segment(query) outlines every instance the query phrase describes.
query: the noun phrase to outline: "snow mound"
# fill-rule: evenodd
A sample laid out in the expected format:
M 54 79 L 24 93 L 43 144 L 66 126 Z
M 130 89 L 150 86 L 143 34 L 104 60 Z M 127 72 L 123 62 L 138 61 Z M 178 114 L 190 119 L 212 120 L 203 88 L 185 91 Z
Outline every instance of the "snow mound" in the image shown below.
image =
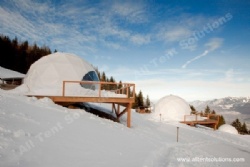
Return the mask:
M 43 57 L 34 63 L 30 68 L 24 80 L 24 84 L 26 84 L 29 89 L 29 94 L 48 95 L 57 95 L 62 93 L 63 81 L 79 81 L 83 80 L 88 81 L 100 81 L 94 69 L 90 64 L 74 54 L 64 53 L 57 52 Z M 98 85 L 88 85 L 88 88 L 97 89 Z M 82 88 L 80 84 L 71 84 L 78 89 Z
M 154 113 L 152 114 L 152 118 L 156 120 L 167 121 L 181 121 L 184 119 L 184 115 L 189 115 L 191 111 L 189 104 L 186 101 L 180 97 L 172 95 L 168 95 L 160 99 L 155 105 L 154 109 Z
M 221 131 L 233 134 L 238 134 L 238 132 L 235 127 L 232 127 L 234 126 L 227 124 L 223 124 L 225 125 L 220 126 L 218 130 Z

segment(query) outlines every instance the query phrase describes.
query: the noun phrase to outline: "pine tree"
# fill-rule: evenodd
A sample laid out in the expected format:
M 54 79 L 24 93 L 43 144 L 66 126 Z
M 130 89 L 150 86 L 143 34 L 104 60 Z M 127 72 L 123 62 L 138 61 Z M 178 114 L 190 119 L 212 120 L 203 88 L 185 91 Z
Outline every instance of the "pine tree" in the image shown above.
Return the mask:
M 120 80 L 118 85 L 118 89 L 121 89 L 123 86 L 122 81 Z
M 138 96 L 136 92 L 135 93 L 135 101 L 132 106 L 133 109 L 136 109 L 138 106 Z
M 191 113 L 192 114 L 196 114 L 197 112 L 194 106 L 192 105 L 190 105 Z
M 105 72 L 102 72 L 100 79 L 100 81 L 105 82 L 106 82 L 106 76 Z
M 111 91 L 112 90 L 116 90 L 117 89 L 117 85 L 111 84 L 113 85 L 109 85 Z M 114 83 L 116 82 L 114 78 L 113 77 L 112 75 L 109 80 L 109 82 Z
M 146 100 L 146 105 L 147 107 L 151 106 L 151 104 L 148 94 Z
M 143 95 L 141 90 L 140 89 L 137 99 L 138 97 L 138 108 L 140 106 L 144 106 L 144 100 Z
M 244 134 L 248 134 L 248 130 L 246 125 L 245 122 L 244 122 L 241 128 L 241 133 Z
M 242 126 L 242 125 L 238 118 L 234 121 L 233 121 L 231 125 L 235 127 L 240 134 Z
M 205 115 L 207 115 L 211 113 L 211 111 L 208 105 L 207 104 L 207 108 L 206 106 L 204 113 L 205 111 Z
M 106 76 L 105 72 L 102 72 L 100 76 L 100 81 L 102 82 L 106 82 Z M 105 89 L 106 90 L 107 89 L 107 85 L 103 85 L 102 84 L 101 89 Z

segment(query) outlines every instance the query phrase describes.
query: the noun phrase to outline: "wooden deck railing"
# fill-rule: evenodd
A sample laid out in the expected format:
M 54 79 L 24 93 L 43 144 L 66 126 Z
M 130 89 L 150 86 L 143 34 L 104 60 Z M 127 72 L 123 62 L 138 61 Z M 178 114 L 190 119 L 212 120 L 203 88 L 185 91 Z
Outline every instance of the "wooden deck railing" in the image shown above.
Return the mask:
M 75 84 L 79 84 L 84 87 L 84 85 L 98 85 L 98 96 L 96 97 L 102 97 L 102 90 L 108 91 L 112 92 L 116 94 L 121 94 L 126 95 L 126 98 L 135 98 L 135 84 L 129 83 L 119 83 L 107 82 L 89 81 L 63 81 L 62 94 L 62 96 L 66 96 L 66 84 L 70 84 L 68 83 Z
M 219 122 L 220 115 L 212 114 L 207 114 L 205 117 L 207 118 L 203 120 L 198 120 L 197 118 L 199 114 L 195 114 L 195 119 L 196 120 L 187 120 L 187 117 L 194 116 L 194 115 L 184 115 L 184 121 L 181 121 L 181 123 L 185 123 L 185 124 L 193 126 L 197 124 L 208 126 L 213 126 L 214 130 L 216 130 Z
M 184 115 L 184 122 L 189 121 L 193 121 L 198 122 L 196 121 L 201 121 L 203 120 L 198 120 L 198 117 L 199 115 L 205 118 L 207 119 L 205 120 L 211 120 L 211 119 L 216 121 L 219 122 L 219 119 L 220 115 L 214 114 L 208 114 L 204 116 L 203 116 L 200 114 L 196 114 L 194 115 Z M 195 116 L 195 120 L 187 120 L 187 117 L 191 117 L 192 116 L 192 117 Z

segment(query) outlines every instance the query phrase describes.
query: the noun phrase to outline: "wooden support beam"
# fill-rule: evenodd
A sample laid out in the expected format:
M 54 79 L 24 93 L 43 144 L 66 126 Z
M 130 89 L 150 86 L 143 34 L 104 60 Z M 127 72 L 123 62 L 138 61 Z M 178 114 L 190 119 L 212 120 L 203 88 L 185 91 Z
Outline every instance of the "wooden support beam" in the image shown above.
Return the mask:
M 112 112 L 115 112 L 116 114 L 116 110 L 115 105 L 116 104 L 112 103 Z
M 118 115 L 119 117 L 120 112 L 120 108 L 118 103 L 117 105 L 117 109 L 116 106 L 116 104 L 114 103 L 112 103 L 112 113 L 114 111 L 119 121 Z
M 117 118 L 119 119 L 123 114 L 127 112 L 127 108 L 125 108 L 122 112 L 118 114 Z
M 116 104 L 118 105 L 117 112 L 117 114 L 120 114 L 120 104 Z
M 128 103 L 127 108 L 127 127 L 129 127 L 130 129 L 131 125 L 131 111 L 132 103 Z

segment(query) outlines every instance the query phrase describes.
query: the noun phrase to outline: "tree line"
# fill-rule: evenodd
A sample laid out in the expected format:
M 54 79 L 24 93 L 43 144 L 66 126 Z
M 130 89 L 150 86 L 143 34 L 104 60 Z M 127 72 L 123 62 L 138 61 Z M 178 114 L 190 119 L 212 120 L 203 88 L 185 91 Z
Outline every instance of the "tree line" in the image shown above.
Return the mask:
M 10 39 L 8 36 L 0 35 L 0 66 L 11 70 L 17 71 L 21 73 L 26 74 L 30 67 L 34 62 L 38 60 L 42 57 L 48 55 L 52 53 L 49 47 L 48 46 L 44 46 L 40 47 L 35 43 L 31 46 L 28 41 L 21 42 L 15 37 L 14 39 Z M 133 108 L 136 108 L 140 106 L 150 106 L 150 100 L 148 96 L 145 98 L 141 90 L 140 89 L 139 93 L 135 93 L 135 103 L 133 104 Z M 106 76 L 105 72 L 100 72 L 97 67 L 96 69 L 95 67 L 97 73 L 100 80 L 101 81 L 106 82 L 110 82 L 115 83 L 116 81 L 114 77 L 112 76 L 110 77 Z M 109 90 L 114 90 L 122 88 L 122 81 L 119 81 L 119 84 L 115 85 L 102 85 L 102 89 Z M 129 93 L 132 93 L 132 90 L 129 90 Z M 57 52 L 56 50 L 53 52 Z
M 245 122 L 243 123 L 242 124 L 238 118 L 230 124 L 232 125 L 232 126 L 236 128 L 239 133 L 240 134 L 245 135 L 246 134 L 250 134 L 250 130 L 248 130 L 248 129 Z
M 46 55 L 51 54 L 51 49 L 50 51 L 49 47 L 45 46 L 40 47 L 35 43 L 31 46 L 28 41 L 21 42 L 15 37 L 14 39 L 10 39 L 8 36 L 0 35 L 0 66 L 4 67 L 5 68 L 20 72 L 21 73 L 26 74 L 30 66 L 36 61 L 42 57 Z

